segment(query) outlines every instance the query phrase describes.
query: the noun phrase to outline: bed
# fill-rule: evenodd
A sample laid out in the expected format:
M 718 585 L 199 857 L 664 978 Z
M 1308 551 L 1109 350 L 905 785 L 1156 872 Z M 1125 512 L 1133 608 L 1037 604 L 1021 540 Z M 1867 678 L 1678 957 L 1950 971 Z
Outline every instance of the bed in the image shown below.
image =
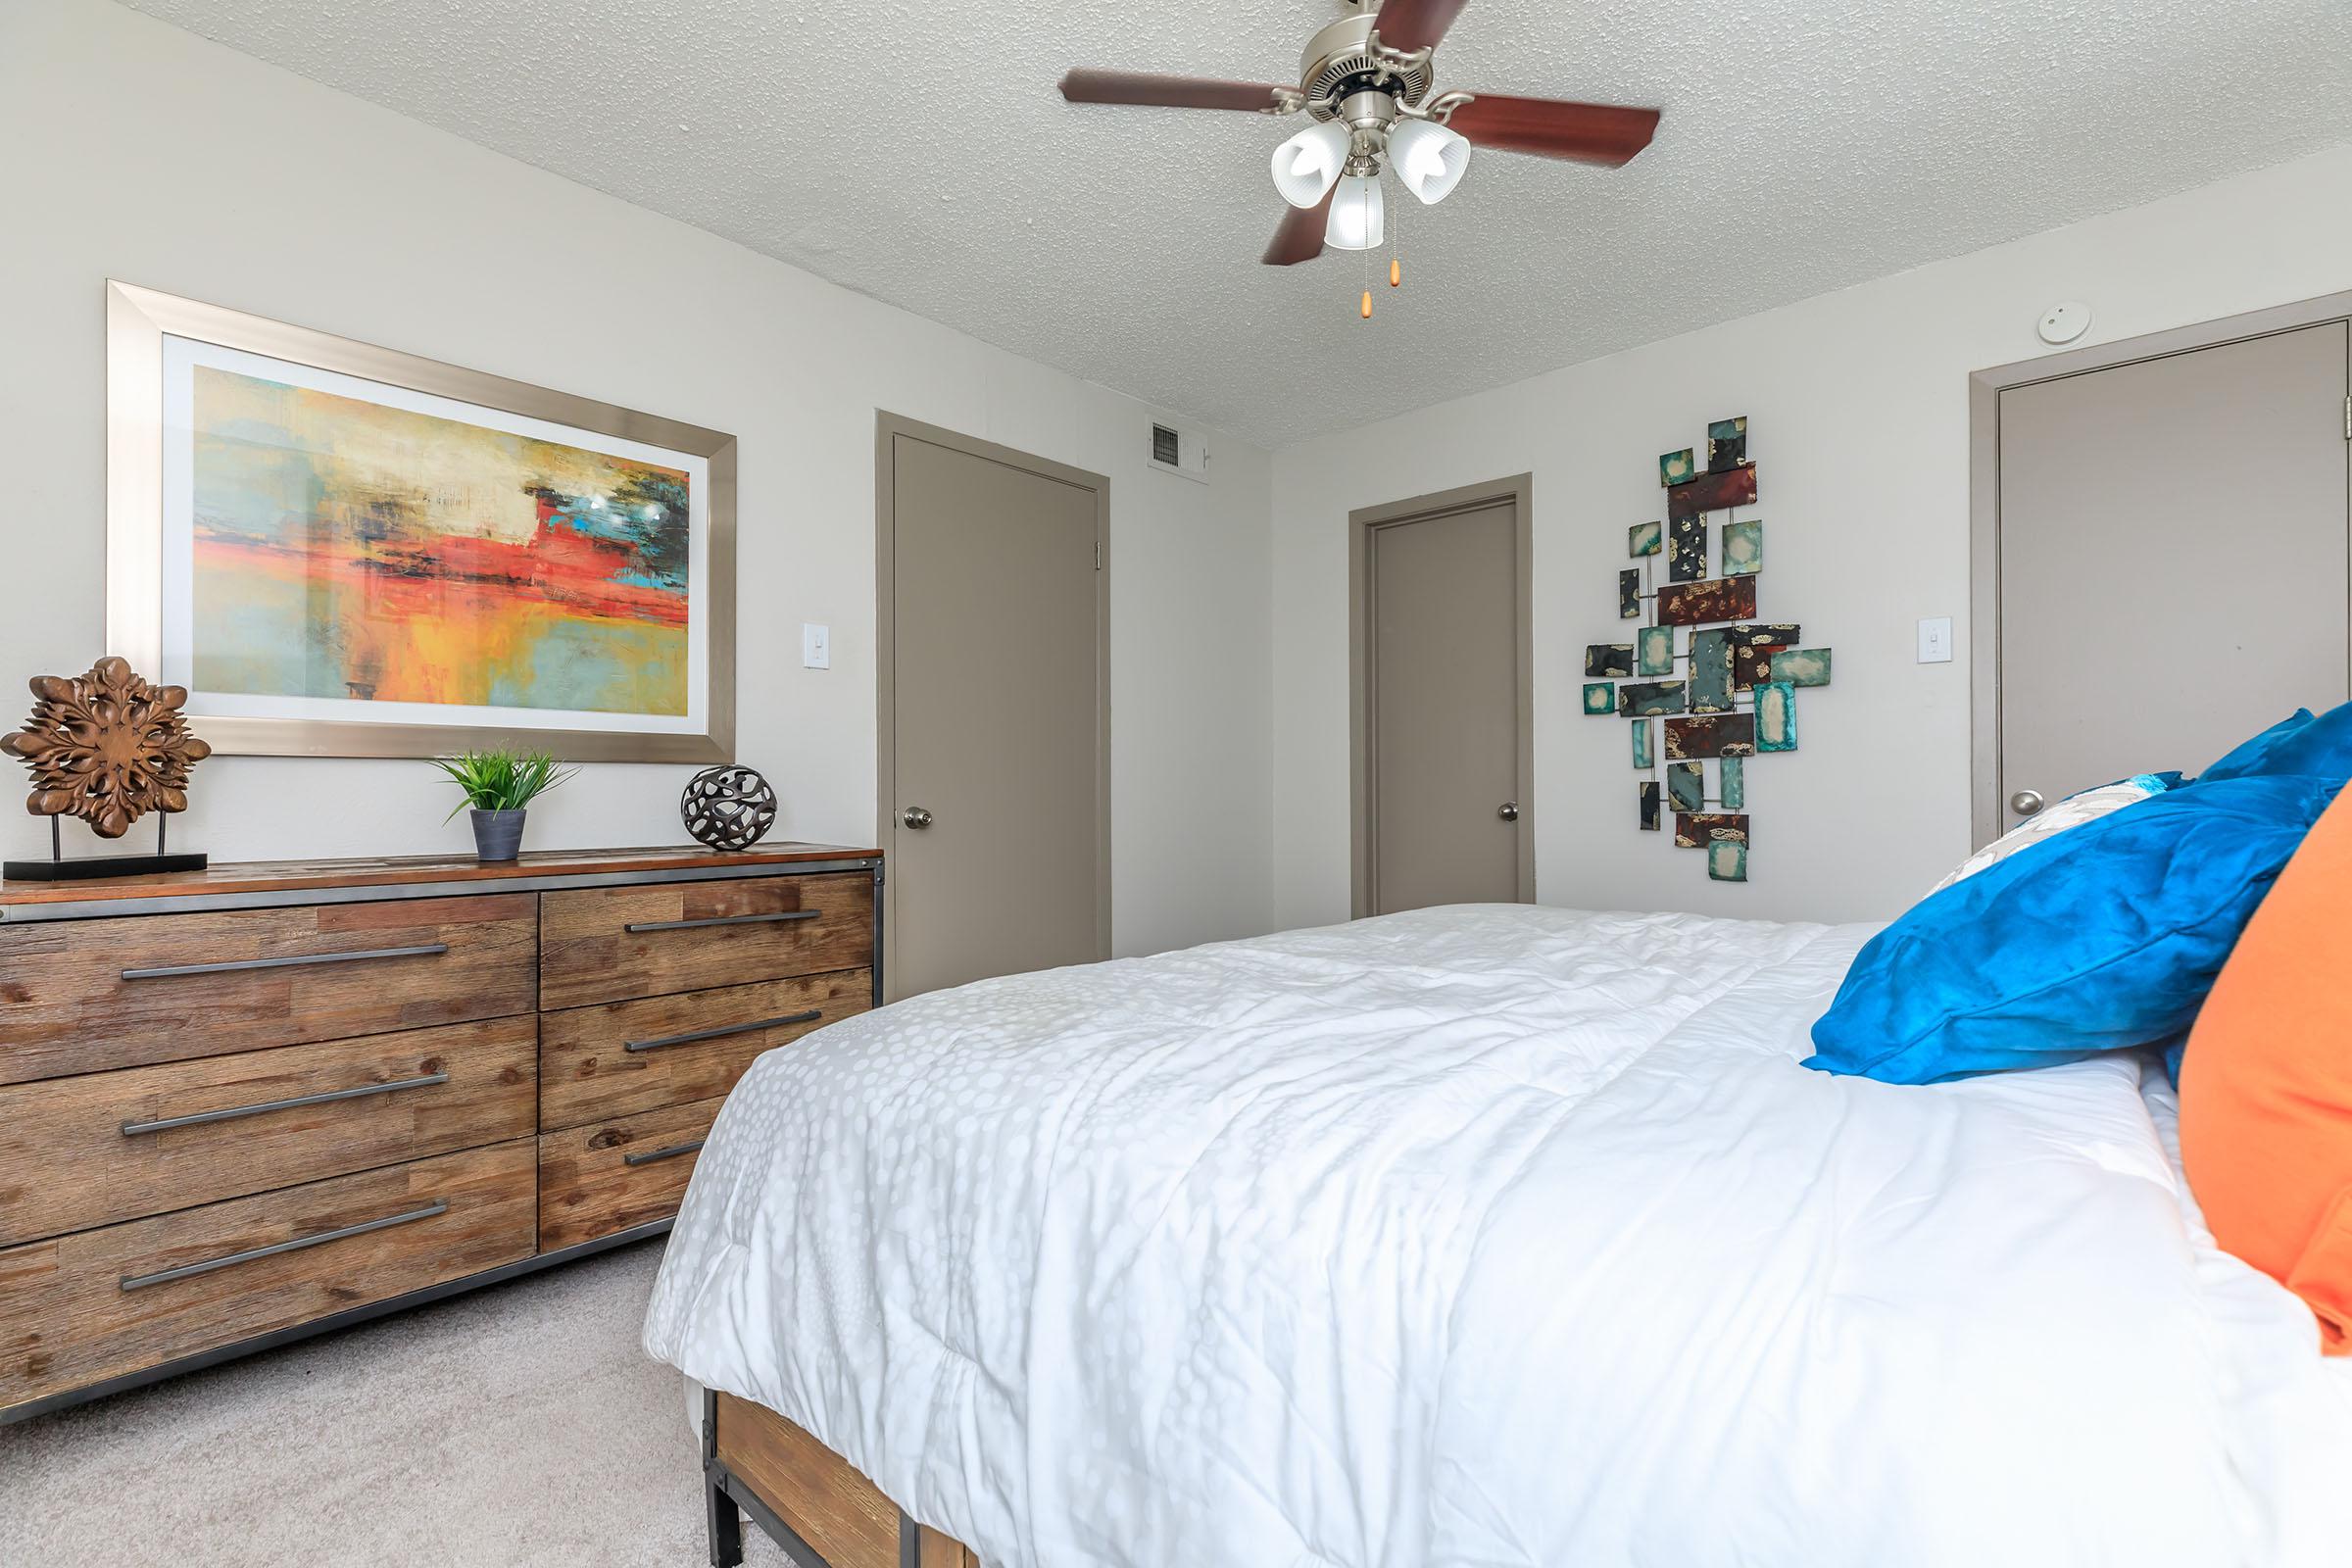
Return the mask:
M 2312 1317 L 2296 1298 L 2211 1246 L 2180 1176 L 2164 1076 L 2135 1054 L 1920 1090 L 1806 1071 L 1807 1032 L 1871 928 L 1479 905 L 972 984 L 844 1021 L 760 1058 L 727 1102 L 703 1152 L 650 1304 L 644 1345 L 738 1414 L 714 1468 L 714 1558 L 738 1501 L 794 1535 L 739 1452 L 755 1436 L 827 1491 L 906 1513 L 900 1562 L 1164 1568 L 1174 1565 L 2322 1565 L 2352 1556 L 2352 1372 L 2319 1356 Z

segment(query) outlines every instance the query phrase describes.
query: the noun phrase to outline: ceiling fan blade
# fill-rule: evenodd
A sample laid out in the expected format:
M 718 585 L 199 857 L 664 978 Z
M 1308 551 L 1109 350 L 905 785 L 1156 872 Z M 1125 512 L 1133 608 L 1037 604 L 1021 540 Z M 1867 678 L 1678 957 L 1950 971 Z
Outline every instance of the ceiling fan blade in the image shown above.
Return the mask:
M 1535 98 L 1479 93 L 1468 103 L 1453 111 L 1446 123 L 1479 147 L 1619 167 L 1648 146 L 1660 117 L 1660 111 Z
M 1287 267 L 1313 260 L 1323 253 L 1330 207 L 1338 188 L 1336 183 L 1316 206 L 1310 209 L 1288 207 L 1261 261 L 1264 265 Z
M 1275 109 L 1278 88 L 1272 85 L 1153 74 L 1079 69 L 1067 72 L 1058 83 L 1062 95 L 1068 102 L 1251 111 Z
M 1387 0 L 1378 13 L 1376 26 L 1382 43 L 1391 48 L 1407 52 L 1438 44 L 1466 4 L 1468 0 Z

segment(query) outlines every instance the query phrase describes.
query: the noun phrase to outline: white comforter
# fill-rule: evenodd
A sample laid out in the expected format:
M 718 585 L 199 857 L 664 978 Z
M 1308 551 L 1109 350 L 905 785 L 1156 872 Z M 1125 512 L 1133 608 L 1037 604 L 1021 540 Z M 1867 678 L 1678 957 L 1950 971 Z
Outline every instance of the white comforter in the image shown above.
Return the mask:
M 654 1296 L 644 1342 L 654 1356 L 790 1416 L 992 1565 L 1658 1568 L 2324 1564 L 2352 1562 L 2352 1382 L 2318 1357 L 2312 1320 L 2294 1298 L 2205 1242 L 2127 1057 L 1919 1090 L 1803 1071 L 1807 1033 L 1869 929 L 1473 906 L 970 985 L 844 1022 L 762 1057 L 731 1096 L 702 1155 Z

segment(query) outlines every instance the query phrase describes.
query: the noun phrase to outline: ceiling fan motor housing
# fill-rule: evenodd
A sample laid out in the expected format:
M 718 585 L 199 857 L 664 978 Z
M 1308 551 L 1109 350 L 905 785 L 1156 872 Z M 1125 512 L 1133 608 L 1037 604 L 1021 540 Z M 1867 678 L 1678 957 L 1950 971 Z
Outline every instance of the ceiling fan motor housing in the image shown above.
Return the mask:
M 1377 106 L 1356 102 L 1371 91 L 1390 101 L 1378 122 L 1383 124 L 1395 119 L 1394 100 L 1417 103 L 1428 93 L 1433 74 L 1428 60 L 1403 71 L 1391 70 L 1384 74 L 1368 43 L 1377 24 L 1377 15 L 1359 12 L 1322 28 L 1311 37 L 1301 56 L 1300 82 L 1314 120 L 1341 119 L 1356 124 Z

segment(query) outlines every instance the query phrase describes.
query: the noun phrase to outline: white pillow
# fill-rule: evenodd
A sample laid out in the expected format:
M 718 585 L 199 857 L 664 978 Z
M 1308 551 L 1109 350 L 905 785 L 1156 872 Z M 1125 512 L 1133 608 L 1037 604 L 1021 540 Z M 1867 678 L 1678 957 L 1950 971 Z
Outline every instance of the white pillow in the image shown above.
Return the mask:
M 2147 774 L 2087 790 L 2066 798 L 2031 817 L 1970 857 L 1935 886 L 1932 893 L 1953 885 L 2036 843 L 2164 791 L 2164 781 Z

